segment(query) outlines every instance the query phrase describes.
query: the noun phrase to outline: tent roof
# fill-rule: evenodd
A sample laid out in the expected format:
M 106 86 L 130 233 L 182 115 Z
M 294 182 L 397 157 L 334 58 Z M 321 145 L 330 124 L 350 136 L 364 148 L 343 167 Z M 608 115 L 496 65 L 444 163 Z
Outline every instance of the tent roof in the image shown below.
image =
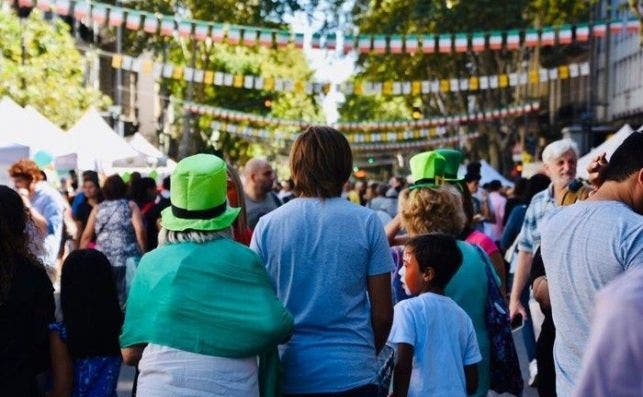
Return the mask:
M 95 108 L 90 108 L 72 128 L 68 132 L 71 138 L 71 141 L 78 158 L 77 165 L 81 170 L 90 169 L 95 169 L 97 165 L 101 166 L 101 164 L 110 165 L 113 161 L 136 156 L 137 152 L 129 146 L 125 140 L 114 132 L 101 116 Z
M 604 142 L 580 158 L 577 163 L 577 177 L 588 178 L 587 167 L 592 160 L 598 155 L 605 152 L 608 160 L 621 143 L 634 131 L 627 123 L 620 130 L 611 136 Z
M 52 123 L 34 108 L 30 106 L 23 108 L 8 97 L 4 97 L 0 102 L 0 134 L 3 141 L 11 142 L 28 146 L 31 150 L 32 154 L 40 150 L 46 151 L 55 156 L 70 153 L 71 149 L 68 141 L 65 136 L 63 131 Z

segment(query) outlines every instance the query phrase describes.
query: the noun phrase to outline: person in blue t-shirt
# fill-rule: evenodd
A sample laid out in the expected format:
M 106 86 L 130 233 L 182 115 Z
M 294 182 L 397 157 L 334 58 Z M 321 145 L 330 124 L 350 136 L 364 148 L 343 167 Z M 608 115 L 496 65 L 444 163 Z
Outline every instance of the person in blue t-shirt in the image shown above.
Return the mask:
M 299 135 L 291 149 L 290 164 L 297 197 L 260 218 L 252 236 L 251 247 L 263 260 L 279 297 L 295 320 L 294 334 L 287 344 L 279 346 L 283 370 L 283 391 L 285 396 L 294 396 L 316 394 L 350 396 L 376 396 L 379 388 L 377 354 L 384 347 L 393 316 L 390 277 L 393 264 L 382 224 L 375 212 L 341 198 L 342 188 L 352 172 L 352 155 L 348 141 L 340 132 L 328 127 L 310 127 Z
M 403 256 L 404 266 L 400 271 L 403 281 L 403 285 L 408 294 L 418 296 L 400 302 L 395 306 L 393 326 L 388 341 L 396 346 L 397 359 L 394 371 L 393 395 L 397 397 L 416 396 L 464 396 L 474 393 L 478 385 L 477 363 L 482 360 L 472 320 L 454 301 L 444 295 L 444 289 L 461 265 L 464 258 L 454 238 L 444 234 L 427 234 L 414 237 L 406 243 Z

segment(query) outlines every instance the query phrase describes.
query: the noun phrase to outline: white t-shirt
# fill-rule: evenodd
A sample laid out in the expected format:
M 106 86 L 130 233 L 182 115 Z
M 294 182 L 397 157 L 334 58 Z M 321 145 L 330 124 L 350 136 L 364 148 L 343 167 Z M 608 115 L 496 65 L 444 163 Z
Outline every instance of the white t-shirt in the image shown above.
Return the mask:
M 210 356 L 183 351 L 160 345 L 149 344 L 144 350 L 139 366 L 139 375 L 136 394 L 142 397 L 151 396 L 180 397 L 214 397 L 218 396 L 253 397 L 259 397 L 258 378 L 257 374 L 258 366 L 256 357 L 237 359 Z
M 419 296 L 399 302 L 395 307 L 393 324 L 389 338 L 389 344 L 406 343 L 414 346 L 413 366 L 408 393 L 409 397 L 423 396 L 446 397 L 467 396 L 464 366 L 477 363 L 482 360 L 472 322 L 468 315 L 450 298 L 432 293 L 424 293 Z

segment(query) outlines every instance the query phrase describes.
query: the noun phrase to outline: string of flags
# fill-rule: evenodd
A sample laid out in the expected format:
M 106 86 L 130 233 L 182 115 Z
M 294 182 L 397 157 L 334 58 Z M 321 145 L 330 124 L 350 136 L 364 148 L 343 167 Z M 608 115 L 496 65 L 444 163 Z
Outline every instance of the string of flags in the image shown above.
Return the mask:
M 592 25 L 585 23 L 548 26 L 541 28 L 449 33 L 419 34 L 363 34 L 313 33 L 310 45 L 315 49 L 340 50 L 346 53 L 353 51 L 363 54 L 422 54 L 464 52 L 482 52 L 486 50 L 514 50 L 524 47 L 533 47 L 587 42 L 591 36 L 604 37 L 608 29 L 614 35 L 622 32 L 637 33 L 640 29 L 639 19 L 628 19 L 624 20 L 600 21 Z M 304 48 L 304 34 L 282 30 L 211 22 L 202 20 L 184 19 L 174 15 L 166 15 L 106 4 L 89 0 L 18 0 L 20 7 L 37 7 L 46 12 L 51 12 L 64 16 L 71 16 L 78 20 L 89 21 L 99 25 L 114 27 L 123 26 L 130 30 L 173 37 L 176 33 L 180 37 L 235 45 L 272 47 L 284 47 L 292 43 L 298 48 Z M 341 49 L 339 45 L 341 36 Z
M 425 138 L 443 134 L 448 126 L 489 121 L 509 117 L 519 116 L 538 111 L 540 107 L 538 101 L 522 105 L 513 105 L 505 108 L 483 111 L 474 113 L 435 117 L 421 120 L 344 122 L 331 124 L 332 127 L 347 134 L 350 143 L 375 142 L 390 142 Z M 303 121 L 282 119 L 202 105 L 191 102 L 184 102 L 184 109 L 189 112 L 201 115 L 209 115 L 215 118 L 220 125 L 231 123 L 248 123 L 257 124 L 262 127 L 281 128 L 289 128 L 302 130 L 311 124 Z M 265 138 L 273 137 L 273 133 L 266 129 L 247 128 L 263 132 L 256 137 Z M 278 139 L 284 139 L 284 132 L 279 132 L 274 137 Z M 362 134 L 352 133 L 356 131 L 367 132 Z
M 464 141 L 464 140 L 477 138 L 481 135 L 477 132 L 456 136 L 446 136 L 447 130 L 443 127 L 424 130 L 410 131 L 410 138 L 403 140 L 385 140 L 386 134 L 360 135 L 345 135 L 354 150 L 374 150 L 414 148 L 436 145 L 442 145 L 451 144 Z M 262 128 L 258 128 L 218 121 L 213 121 L 210 127 L 216 131 L 223 131 L 235 136 L 252 139 L 276 141 L 283 144 L 288 144 L 294 141 L 299 134 L 297 133 L 275 132 Z M 397 135 L 398 133 L 386 133 Z
M 290 92 L 310 94 L 328 93 L 332 88 L 346 95 L 356 95 L 415 96 L 423 94 L 468 91 L 480 91 L 536 84 L 587 76 L 591 73 L 589 62 L 567 64 L 552 68 L 541 68 L 536 70 L 481 76 L 471 76 L 459 78 L 446 78 L 427 80 L 399 81 L 372 81 L 360 80 L 335 84 L 262 76 L 235 74 L 218 71 L 197 69 L 164 63 L 157 63 L 150 60 L 143 60 L 125 55 L 113 54 L 111 63 L 113 68 L 149 75 L 153 74 L 155 78 L 165 78 L 189 81 L 210 85 L 276 92 Z

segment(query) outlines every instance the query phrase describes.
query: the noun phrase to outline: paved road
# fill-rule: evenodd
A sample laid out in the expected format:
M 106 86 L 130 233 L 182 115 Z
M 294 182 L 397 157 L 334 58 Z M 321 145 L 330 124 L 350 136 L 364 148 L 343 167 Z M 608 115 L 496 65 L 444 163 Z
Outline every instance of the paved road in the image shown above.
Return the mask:
M 517 334 L 514 334 L 514 338 L 521 366 L 522 373 L 525 380 L 525 387 L 523 395 L 525 397 L 537 397 L 538 395 L 535 388 L 531 388 L 527 385 L 528 375 L 528 365 L 524 345 L 521 337 L 516 338 L 516 335 L 520 336 L 518 332 Z M 118 397 L 130 397 L 132 385 L 133 383 L 134 371 L 132 367 L 122 366 L 118 386 Z M 490 391 L 489 396 L 497 396 L 499 395 Z M 501 396 L 510 396 L 510 394 L 504 394 Z

